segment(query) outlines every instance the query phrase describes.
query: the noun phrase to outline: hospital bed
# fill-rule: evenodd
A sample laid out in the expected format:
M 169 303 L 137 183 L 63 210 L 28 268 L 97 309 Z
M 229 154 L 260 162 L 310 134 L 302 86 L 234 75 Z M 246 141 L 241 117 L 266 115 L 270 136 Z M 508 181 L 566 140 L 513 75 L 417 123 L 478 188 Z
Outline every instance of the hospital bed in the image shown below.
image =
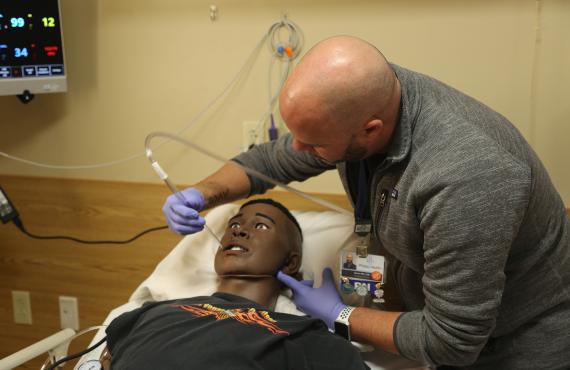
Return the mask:
M 184 237 L 156 267 L 154 271 L 136 288 L 127 302 L 111 311 L 102 325 L 107 325 L 117 316 L 140 306 L 147 301 L 156 301 L 207 295 L 213 294 L 216 287 L 216 276 L 213 263 L 218 244 L 210 233 L 202 232 Z M 338 282 L 339 251 L 345 247 L 355 245 L 352 217 L 348 214 L 326 211 L 322 212 L 312 211 L 293 211 L 303 230 L 304 235 L 302 272 L 305 279 L 314 279 L 317 285 L 320 284 L 322 270 L 328 266 L 332 267 Z M 421 365 L 392 354 L 354 343 L 362 352 L 362 356 L 372 369 L 396 370 L 401 369 L 424 369 Z M 229 217 L 237 212 L 239 205 L 229 204 L 212 209 L 206 217 L 207 223 L 217 236 L 222 236 Z M 300 315 L 291 298 L 289 290 L 279 296 L 276 306 L 276 311 Z M 74 369 L 87 368 L 90 361 L 98 360 L 105 346 L 101 345 L 95 350 L 81 357 Z M 103 327 L 96 332 L 89 346 L 93 345 L 106 335 Z

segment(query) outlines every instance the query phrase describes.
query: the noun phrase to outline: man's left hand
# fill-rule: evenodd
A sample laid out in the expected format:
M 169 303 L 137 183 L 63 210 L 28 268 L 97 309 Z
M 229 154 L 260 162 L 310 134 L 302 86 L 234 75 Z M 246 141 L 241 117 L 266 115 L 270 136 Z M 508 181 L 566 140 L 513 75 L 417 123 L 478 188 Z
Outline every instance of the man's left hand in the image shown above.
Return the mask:
M 317 288 L 313 287 L 314 282 L 311 280 L 306 280 L 298 281 L 292 277 L 280 271 L 277 274 L 277 279 L 290 288 L 291 288 L 294 294 L 294 301 L 298 309 L 311 316 L 322 319 L 330 329 L 333 329 L 335 320 L 346 305 L 342 301 L 336 289 L 336 285 L 330 268 L 325 268 L 322 275 L 323 279 L 320 287 Z

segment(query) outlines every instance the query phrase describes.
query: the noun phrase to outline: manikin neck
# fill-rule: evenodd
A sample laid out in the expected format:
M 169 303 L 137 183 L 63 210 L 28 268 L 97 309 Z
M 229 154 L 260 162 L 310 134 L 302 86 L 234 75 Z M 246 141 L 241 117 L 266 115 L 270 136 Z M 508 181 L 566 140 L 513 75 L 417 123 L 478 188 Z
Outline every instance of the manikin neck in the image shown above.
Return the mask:
M 255 277 L 233 276 L 227 276 L 223 277 L 218 277 L 218 285 L 217 292 L 229 293 L 240 296 L 255 302 L 264 307 L 270 310 L 273 310 L 280 290 L 281 290 L 281 283 L 274 277 Z

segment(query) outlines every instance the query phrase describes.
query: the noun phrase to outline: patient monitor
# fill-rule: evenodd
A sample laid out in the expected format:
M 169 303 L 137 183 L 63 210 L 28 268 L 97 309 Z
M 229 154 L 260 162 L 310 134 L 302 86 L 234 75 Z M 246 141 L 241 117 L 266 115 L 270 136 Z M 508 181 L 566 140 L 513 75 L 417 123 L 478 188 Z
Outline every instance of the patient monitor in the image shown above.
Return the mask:
M 0 95 L 30 95 L 40 93 L 65 92 L 67 88 L 59 4 L 59 0 L 34 0 L 30 1 L 12 0 L 3 0 L 0 4 Z

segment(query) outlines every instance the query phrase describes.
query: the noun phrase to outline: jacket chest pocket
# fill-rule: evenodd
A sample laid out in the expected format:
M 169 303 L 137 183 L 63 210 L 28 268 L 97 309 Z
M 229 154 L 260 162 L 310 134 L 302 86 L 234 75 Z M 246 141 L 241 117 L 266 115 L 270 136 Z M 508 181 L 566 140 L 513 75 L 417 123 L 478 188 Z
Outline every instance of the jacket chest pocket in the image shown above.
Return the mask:
M 379 178 L 375 178 L 371 199 L 372 219 L 374 235 L 379 245 L 380 252 L 386 252 L 411 267 L 418 272 L 423 272 L 423 235 L 419 227 L 419 222 L 410 200 L 408 198 L 409 182 L 404 175 L 405 165 L 404 165 Z

